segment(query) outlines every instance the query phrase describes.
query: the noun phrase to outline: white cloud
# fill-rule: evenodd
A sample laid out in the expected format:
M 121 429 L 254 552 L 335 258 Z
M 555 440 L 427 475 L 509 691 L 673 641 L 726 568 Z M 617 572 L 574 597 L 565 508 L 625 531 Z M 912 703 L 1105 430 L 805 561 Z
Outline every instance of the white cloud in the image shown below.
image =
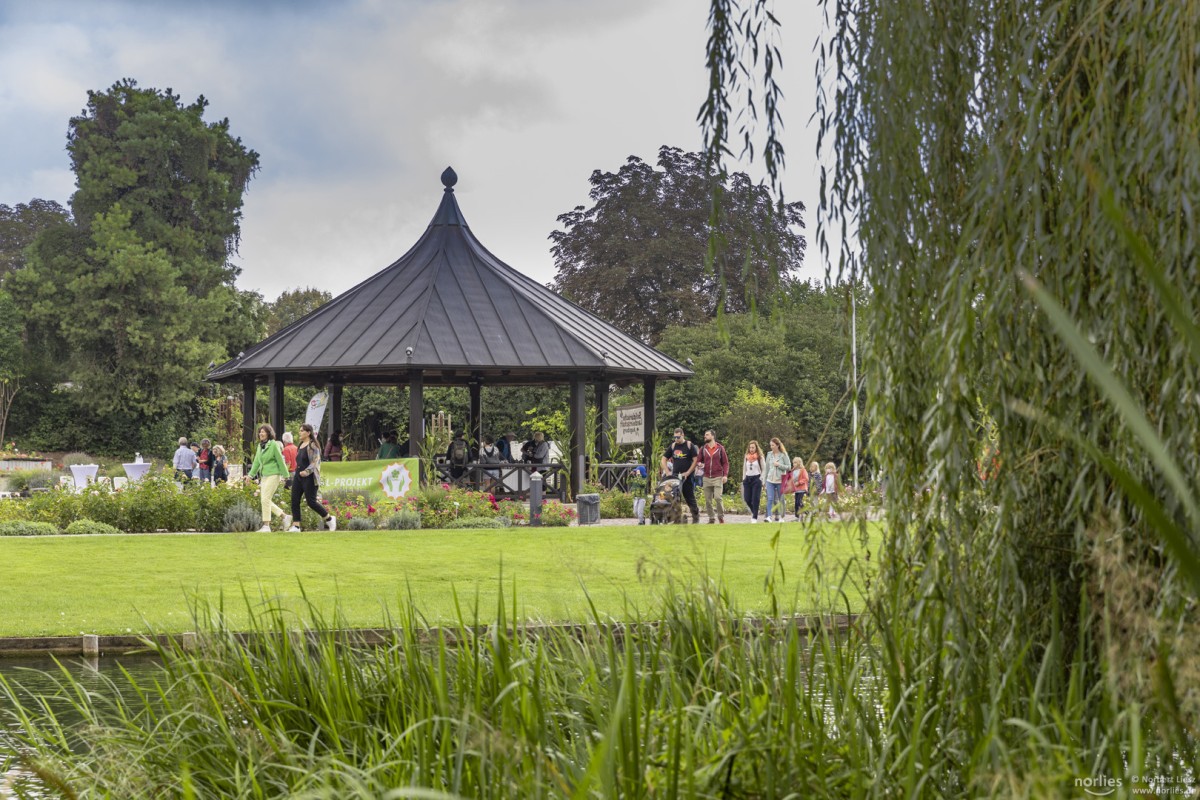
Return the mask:
M 0 163 L 0 202 L 11 204 L 39 197 L 66 202 L 74 185 L 64 148 L 67 119 L 84 107 L 87 89 L 103 89 L 125 75 L 145 86 L 174 89 L 186 103 L 202 93 L 210 100 L 209 119 L 230 118 L 232 132 L 261 154 L 262 170 L 251 183 L 244 211 L 240 285 L 273 297 L 285 288 L 311 284 L 338 293 L 401 256 L 423 231 L 441 199 L 440 171 L 449 163 L 460 173 L 457 196 L 472 230 L 497 255 L 543 283 L 553 277 L 548 237 L 558 215 L 586 201 L 591 170 L 616 170 L 631 153 L 651 162 L 662 143 L 694 149 L 702 143 L 695 117 L 704 95 L 705 4 L 689 0 L 450 0 L 435 2 L 364 0 L 354 4 L 234 3 L 162 4 L 52 1 L 28 4 L 0 19 Z M 787 1 L 777 9 L 789 31 L 785 77 L 789 196 L 806 201 L 811 238 L 817 189 L 811 174 L 813 135 L 804 129 L 812 110 L 810 37 L 816 10 L 799 12 Z

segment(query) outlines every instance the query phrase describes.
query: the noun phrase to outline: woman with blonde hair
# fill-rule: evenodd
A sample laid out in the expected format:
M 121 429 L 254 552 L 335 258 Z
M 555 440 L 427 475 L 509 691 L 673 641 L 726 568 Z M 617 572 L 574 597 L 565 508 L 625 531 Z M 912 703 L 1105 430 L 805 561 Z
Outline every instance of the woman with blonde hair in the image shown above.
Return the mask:
M 824 474 L 822 486 L 821 497 L 829 505 L 828 514 L 830 519 L 835 519 L 836 515 L 834 507 L 838 499 L 838 486 L 836 465 L 832 462 L 827 462 L 824 468 Z
M 261 424 L 257 430 L 258 443 L 247 480 L 259 478 L 259 488 L 263 525 L 258 532 L 270 532 L 272 516 L 277 515 L 286 519 L 286 515 L 273 501 L 274 494 L 288 472 L 281 445 L 275 438 L 275 432 L 270 424 Z
M 212 479 L 214 484 L 227 482 L 229 476 L 228 469 L 228 463 L 225 449 L 222 445 L 217 445 L 212 448 L 213 459 L 212 464 Z
M 767 522 L 777 521 L 782 522 L 785 512 L 785 503 L 782 485 L 784 474 L 791 469 L 791 463 L 785 448 L 778 437 L 771 437 L 770 442 L 770 450 L 766 455 L 764 463 L 764 481 L 766 485 L 767 503 Z M 779 511 L 774 510 L 777 503 L 779 507 Z

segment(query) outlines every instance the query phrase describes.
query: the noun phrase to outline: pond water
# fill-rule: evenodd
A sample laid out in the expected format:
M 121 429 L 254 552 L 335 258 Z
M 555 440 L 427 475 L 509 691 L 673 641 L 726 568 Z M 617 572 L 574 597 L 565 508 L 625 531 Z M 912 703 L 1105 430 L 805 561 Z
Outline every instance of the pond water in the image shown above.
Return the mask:
M 136 655 L 86 660 L 80 657 L 44 658 L 0 659 L 0 676 L 12 689 L 24 705 L 43 699 L 67 727 L 82 721 L 64 696 L 60 685 L 67 679 L 64 671 L 87 690 L 109 695 L 117 688 L 128 685 L 122 674 L 122 668 L 140 680 L 152 677 L 160 668 L 160 661 L 152 656 Z M 4 766 L 13 754 L 13 746 L 7 734 L 19 726 L 12 716 L 13 708 L 5 692 L 0 689 L 0 800 L 17 797 L 14 787 L 21 785 L 29 798 L 43 796 L 34 788 L 28 774 L 12 764 Z

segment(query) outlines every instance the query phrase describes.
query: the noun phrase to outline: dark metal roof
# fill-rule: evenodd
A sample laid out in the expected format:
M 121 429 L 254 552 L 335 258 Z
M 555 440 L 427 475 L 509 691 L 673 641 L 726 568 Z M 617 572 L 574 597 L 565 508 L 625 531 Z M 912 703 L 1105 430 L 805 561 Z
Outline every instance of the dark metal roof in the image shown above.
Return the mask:
M 296 322 L 209 373 L 208 380 L 223 381 L 249 375 L 283 374 L 288 379 L 319 383 L 332 378 L 348 383 L 390 383 L 414 369 L 450 383 L 469 376 L 503 377 L 509 382 L 548 382 L 570 375 L 613 380 L 649 376 L 678 379 L 691 377 L 693 371 L 570 302 L 494 257 L 471 233 L 455 199 L 453 187 L 458 177 L 448 167 L 441 177 L 445 188 L 440 206 L 425 233 L 401 259 Z

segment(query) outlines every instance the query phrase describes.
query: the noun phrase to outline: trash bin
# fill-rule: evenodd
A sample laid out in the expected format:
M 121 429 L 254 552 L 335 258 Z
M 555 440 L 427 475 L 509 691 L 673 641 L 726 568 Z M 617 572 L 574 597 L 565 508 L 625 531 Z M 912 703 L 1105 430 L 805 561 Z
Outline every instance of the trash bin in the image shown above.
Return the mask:
M 600 517 L 600 513 L 599 508 L 600 498 L 598 494 L 581 494 L 576 496 L 576 500 L 578 517 L 578 524 L 582 525 L 593 524 L 598 524 Z

